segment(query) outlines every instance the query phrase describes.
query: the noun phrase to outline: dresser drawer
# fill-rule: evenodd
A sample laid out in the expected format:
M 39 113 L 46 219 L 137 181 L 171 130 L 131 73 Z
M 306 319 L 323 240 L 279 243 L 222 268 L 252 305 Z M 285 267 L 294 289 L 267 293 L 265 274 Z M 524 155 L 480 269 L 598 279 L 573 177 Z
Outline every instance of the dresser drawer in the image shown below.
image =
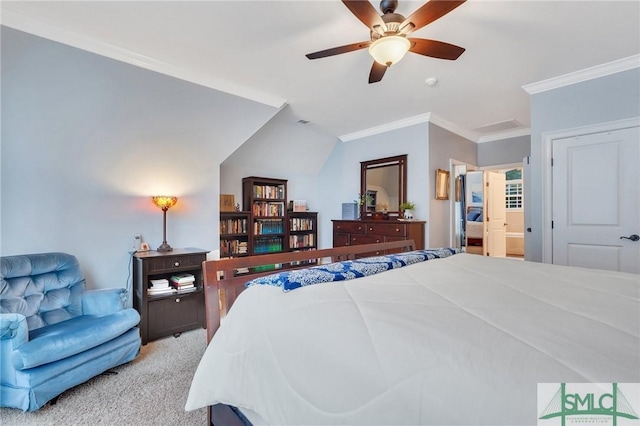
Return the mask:
M 165 271 L 174 269 L 191 268 L 197 268 L 201 267 L 202 262 L 206 259 L 206 255 L 199 255 L 170 256 L 154 258 L 150 258 L 147 263 L 148 267 L 148 272 L 151 274 L 160 271 Z
M 366 234 L 366 224 L 356 221 L 351 222 L 334 222 L 334 232 L 338 233 L 362 234 Z
M 350 240 L 350 245 L 358 245 L 367 244 L 380 243 L 384 242 L 384 236 L 366 235 L 351 235 Z
M 388 223 L 374 224 L 370 223 L 366 225 L 366 233 L 372 235 L 395 236 L 399 236 L 403 237 L 407 235 L 407 228 L 405 224 L 395 223 Z

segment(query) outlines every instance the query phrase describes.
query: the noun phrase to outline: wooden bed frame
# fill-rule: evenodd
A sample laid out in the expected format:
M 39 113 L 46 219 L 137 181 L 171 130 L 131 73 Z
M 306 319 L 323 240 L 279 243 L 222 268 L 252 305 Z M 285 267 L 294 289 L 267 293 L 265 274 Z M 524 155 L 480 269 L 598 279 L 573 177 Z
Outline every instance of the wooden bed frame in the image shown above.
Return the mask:
M 272 269 L 255 272 L 255 268 L 282 264 L 289 269 L 294 268 L 302 268 L 330 262 L 356 259 L 355 258 L 410 251 L 415 250 L 415 244 L 413 240 L 399 241 L 296 252 L 281 253 L 207 261 L 202 264 L 204 281 L 205 307 L 207 334 L 207 342 L 210 342 L 225 316 L 238 296 L 245 288 L 245 283 L 251 279 L 281 271 L 284 269 Z M 217 404 L 209 407 L 208 414 L 208 424 L 218 426 L 245 426 L 249 423 L 229 405 Z M 239 269 L 247 268 L 250 272 L 242 274 L 234 274 Z M 307 262 L 307 264 L 293 266 L 297 262 Z

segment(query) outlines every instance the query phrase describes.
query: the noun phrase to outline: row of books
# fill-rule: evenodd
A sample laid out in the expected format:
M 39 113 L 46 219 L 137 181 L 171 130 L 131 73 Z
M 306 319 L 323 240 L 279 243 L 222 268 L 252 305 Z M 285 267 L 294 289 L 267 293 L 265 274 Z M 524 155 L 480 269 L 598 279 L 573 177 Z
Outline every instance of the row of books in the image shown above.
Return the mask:
M 313 230 L 314 220 L 309 218 L 290 218 L 290 231 L 308 231 Z
M 188 273 L 180 273 L 171 276 L 169 279 L 164 278 L 154 279 L 150 279 L 150 285 L 147 290 L 148 295 L 161 295 L 191 292 L 196 290 L 195 281 L 195 275 Z
M 248 242 L 236 239 L 231 240 L 221 239 L 220 242 L 220 246 L 221 256 L 240 255 L 248 253 Z
M 284 233 L 283 224 L 283 220 L 257 220 L 254 224 L 254 235 L 259 235 L 280 234 Z
M 282 245 L 283 242 L 281 238 L 266 238 L 264 239 L 256 240 L 254 246 L 254 253 L 257 254 L 276 252 L 282 251 L 283 248 Z
M 314 234 L 306 234 L 302 235 L 291 235 L 289 239 L 289 244 L 290 248 L 302 248 L 311 247 L 315 246 L 315 241 Z
M 252 207 L 252 212 L 254 216 L 273 217 L 279 217 L 284 216 L 285 211 L 283 202 L 255 202 Z
M 247 218 L 238 218 L 234 219 L 220 220 L 220 234 L 228 234 L 235 233 L 233 234 L 242 233 L 247 233 Z
M 280 199 L 284 198 L 284 185 L 272 186 L 274 185 L 253 185 L 253 196 L 256 198 Z

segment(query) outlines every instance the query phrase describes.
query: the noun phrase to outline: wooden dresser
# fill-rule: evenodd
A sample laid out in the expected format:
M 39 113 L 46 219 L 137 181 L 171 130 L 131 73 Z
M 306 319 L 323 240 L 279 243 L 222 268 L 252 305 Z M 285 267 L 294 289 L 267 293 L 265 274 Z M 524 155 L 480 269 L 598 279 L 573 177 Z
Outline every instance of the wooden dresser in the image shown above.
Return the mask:
M 332 220 L 333 224 L 333 247 L 349 246 L 356 245 L 413 239 L 417 249 L 425 249 L 425 221 L 370 220 Z

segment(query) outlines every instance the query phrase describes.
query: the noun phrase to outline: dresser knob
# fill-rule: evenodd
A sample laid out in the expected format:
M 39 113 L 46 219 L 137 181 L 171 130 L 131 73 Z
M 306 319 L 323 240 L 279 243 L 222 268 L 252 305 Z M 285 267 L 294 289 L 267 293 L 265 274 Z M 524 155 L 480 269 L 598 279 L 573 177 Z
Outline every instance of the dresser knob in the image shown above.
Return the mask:
M 396 232 L 400 232 L 400 229 L 398 228 L 396 228 Z
M 180 265 L 179 261 L 175 261 L 174 265 L 175 267 L 179 267 Z
M 373 228 L 371 227 L 369 227 L 369 231 L 373 231 Z
M 175 300 L 178 304 L 181 300 L 180 298 L 176 298 Z

